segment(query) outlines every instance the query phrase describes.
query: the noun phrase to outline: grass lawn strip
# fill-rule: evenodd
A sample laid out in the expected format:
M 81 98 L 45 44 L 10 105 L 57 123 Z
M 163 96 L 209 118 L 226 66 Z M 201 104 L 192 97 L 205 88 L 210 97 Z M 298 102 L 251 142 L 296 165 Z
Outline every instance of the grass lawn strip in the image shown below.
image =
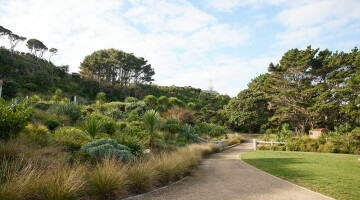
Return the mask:
M 357 155 L 320 153 L 298 152 L 283 152 L 261 151 L 243 153 L 241 159 L 247 163 L 267 172 L 283 179 L 317 192 L 339 199 L 360 199 L 360 173 L 360 163 Z

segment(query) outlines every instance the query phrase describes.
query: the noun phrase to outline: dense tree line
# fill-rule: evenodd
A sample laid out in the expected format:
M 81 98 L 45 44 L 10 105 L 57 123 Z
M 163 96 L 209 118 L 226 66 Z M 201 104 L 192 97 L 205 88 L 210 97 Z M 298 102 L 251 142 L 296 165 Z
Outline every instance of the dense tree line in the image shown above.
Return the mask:
M 239 104 L 243 101 L 241 97 L 244 92 L 239 93 L 238 98 L 232 100 L 228 107 L 227 113 L 231 120 L 240 113 L 250 115 L 250 112 L 257 112 L 257 115 L 262 116 L 265 121 L 255 123 L 259 129 L 262 125 L 263 129 L 270 128 L 275 128 L 285 123 L 290 124 L 290 128 L 294 130 L 297 134 L 303 134 L 312 128 L 324 127 L 332 130 L 336 127 L 343 124 L 349 124 L 350 128 L 359 126 L 360 84 L 360 52 L 356 47 L 348 53 L 342 52 L 333 52 L 327 50 L 312 49 L 310 46 L 303 50 L 293 49 L 285 53 L 278 64 L 271 63 L 268 69 L 268 73 L 255 78 L 248 86 L 253 95 L 249 95 L 245 101 L 255 105 L 259 103 L 256 98 L 259 94 L 263 94 L 263 99 L 268 99 L 267 101 L 263 101 L 256 111 L 247 108 L 248 104 L 238 107 L 235 111 L 233 104 Z M 244 126 L 254 123 L 255 118 L 250 118 L 247 120 L 235 120 L 232 122 L 238 126 Z M 271 113 L 271 118 L 263 115 L 265 105 Z
M 100 86 L 105 86 L 103 85 L 112 86 L 118 85 L 122 88 L 127 88 L 131 86 L 136 86 L 140 84 L 149 83 L 153 81 L 152 77 L 155 73 L 151 65 L 146 62 L 148 61 L 141 57 L 137 57 L 132 54 L 127 53 L 120 50 L 112 49 L 108 49 L 106 50 L 100 50 L 96 51 L 90 55 L 85 57 L 84 61 L 81 63 L 80 70 L 81 68 L 80 75 L 85 78 L 96 80 Z

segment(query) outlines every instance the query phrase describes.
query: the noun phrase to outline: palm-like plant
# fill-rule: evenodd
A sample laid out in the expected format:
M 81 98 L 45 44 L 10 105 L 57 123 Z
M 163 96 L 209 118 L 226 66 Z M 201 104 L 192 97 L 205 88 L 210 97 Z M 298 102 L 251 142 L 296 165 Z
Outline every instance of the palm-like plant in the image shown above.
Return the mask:
M 143 120 L 146 125 L 146 127 L 148 134 L 148 145 L 153 146 L 155 143 L 156 135 L 156 131 L 159 127 L 161 124 L 161 118 L 159 113 L 154 110 L 147 110 L 143 116 Z
M 100 132 L 104 130 L 104 125 L 102 120 L 99 120 L 94 117 L 90 117 L 92 118 L 87 119 L 84 125 L 84 129 L 83 127 L 84 132 L 91 136 L 94 139 L 97 134 L 102 133 Z

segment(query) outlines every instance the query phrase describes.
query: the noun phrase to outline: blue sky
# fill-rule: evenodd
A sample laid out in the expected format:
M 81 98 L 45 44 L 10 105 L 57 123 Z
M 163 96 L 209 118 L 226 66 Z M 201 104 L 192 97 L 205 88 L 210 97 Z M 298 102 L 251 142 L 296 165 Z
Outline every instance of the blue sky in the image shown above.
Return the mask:
M 39 39 L 50 48 L 55 46 L 59 51 L 58 56 L 51 58 L 56 65 L 69 65 L 72 72 L 78 71 L 80 63 L 86 56 L 99 49 L 116 48 L 146 58 L 155 69 L 155 84 L 164 85 L 190 86 L 207 89 L 212 79 L 214 89 L 223 94 L 234 96 L 240 91 L 246 88 L 251 79 L 266 71 L 270 62 L 277 63 L 283 54 L 288 50 L 294 48 L 304 48 L 310 44 L 314 48 L 336 50 L 348 52 L 360 43 L 360 0 L 299 0 L 295 1 L 275 0 L 205 0 L 191 1 L 181 0 L 177 1 L 155 0 L 144 1 L 138 0 L 88 0 L 84 1 L 20 0 L 14 0 L 8 1 L 0 0 L 0 25 L 5 27 L 22 36 Z M 1 38 L 0 45 L 8 46 L 7 38 Z M 28 51 L 23 43 L 16 49 L 22 51 Z

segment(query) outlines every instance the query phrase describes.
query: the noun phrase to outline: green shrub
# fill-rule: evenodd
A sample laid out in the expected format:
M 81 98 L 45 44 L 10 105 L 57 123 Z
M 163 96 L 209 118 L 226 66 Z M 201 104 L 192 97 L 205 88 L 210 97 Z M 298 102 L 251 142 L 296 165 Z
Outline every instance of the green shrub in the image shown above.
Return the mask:
M 123 133 L 133 136 L 135 136 L 139 138 L 142 138 L 146 136 L 146 134 L 143 128 L 142 128 L 138 126 L 127 126 L 123 131 Z
M 29 135 L 32 140 L 38 144 L 44 146 L 48 144 L 48 141 L 49 131 L 46 126 L 40 125 L 36 126 L 32 124 L 28 124 L 25 128 L 25 132 Z
M 157 98 L 153 95 L 147 95 L 143 100 L 145 103 L 151 107 L 155 105 L 157 102 Z
M 100 133 L 96 135 L 94 139 L 97 140 L 97 139 L 106 138 L 111 139 L 111 136 L 109 134 L 105 133 Z
M 335 146 L 332 142 L 328 142 L 324 145 L 323 152 L 328 153 L 336 153 L 337 150 Z
M 3 82 L 2 98 L 3 97 L 5 99 L 11 99 L 16 97 L 17 96 L 18 88 L 18 83 L 14 81 L 9 79 L 5 79 Z
M 49 119 L 45 121 L 45 125 L 49 128 L 49 130 L 53 131 L 54 130 L 60 125 L 60 122 L 58 120 L 54 119 Z
M 96 96 L 97 102 L 99 106 L 100 104 L 100 106 L 104 104 L 106 100 L 106 94 L 103 92 L 99 92 Z
M 169 116 L 171 117 L 167 117 L 164 124 L 163 125 L 163 129 L 171 133 L 172 134 L 174 134 L 180 131 L 181 129 L 181 124 L 179 119 L 175 116 Z
M 26 102 L 20 102 L 14 101 L 10 102 L 6 102 L 0 98 L 0 138 L 5 139 L 7 139 L 13 136 L 16 136 L 18 133 L 24 129 L 28 122 L 28 120 L 33 111 L 32 107 Z
M 127 127 L 127 123 L 125 122 L 117 122 L 116 124 L 116 128 L 120 130 L 121 131 L 122 131 Z
M 51 104 L 42 102 L 40 102 L 35 104 L 34 103 L 34 108 L 37 108 L 43 110 L 48 110 L 51 106 Z
M 136 112 L 137 111 L 134 111 L 130 112 L 130 113 L 127 119 L 128 122 L 139 121 L 140 119 L 140 118 Z
M 91 137 L 87 134 L 81 130 L 77 128 L 71 127 L 62 127 L 55 131 L 54 136 L 54 137 L 56 141 L 61 143 L 68 147 L 71 151 L 79 150 L 82 146 L 90 141 L 91 141 Z
M 30 101 L 36 103 L 40 101 L 41 101 L 41 99 L 38 95 L 34 94 L 31 98 L 30 96 Z
M 218 137 L 224 134 L 225 134 L 225 129 L 220 126 L 213 124 L 209 124 L 205 122 L 203 122 L 195 126 L 195 132 L 200 135 L 207 135 L 211 137 Z
M 181 132 L 180 132 L 182 136 L 186 138 L 187 140 L 191 140 L 195 142 L 199 141 L 198 140 L 197 135 L 196 135 L 193 127 L 189 124 L 184 124 L 181 129 Z
M 104 103 L 104 105 L 103 106 L 107 108 L 112 108 L 116 109 L 120 111 L 125 111 L 125 107 L 127 104 L 123 102 L 119 102 L 115 101 L 114 102 Z
M 123 145 L 118 144 L 115 140 L 106 138 L 101 138 L 103 139 L 96 140 L 92 142 L 90 142 L 84 145 L 81 149 L 81 151 L 85 152 L 97 159 L 102 159 L 106 157 L 113 157 L 119 160 L 126 161 L 133 161 L 135 160 L 135 156 L 131 153 L 131 150 L 127 147 Z
M 147 109 L 147 105 L 142 101 L 140 101 L 136 102 L 128 103 L 125 107 L 125 112 L 129 114 L 131 113 L 129 112 L 133 112 L 135 113 L 139 116 L 141 116 L 145 113 Z
M 127 146 L 130 149 L 133 154 L 137 156 L 141 156 L 142 155 L 145 148 L 145 146 L 139 139 L 139 138 L 126 134 L 120 134 L 122 135 L 117 135 L 112 138 L 119 143 L 119 144 Z
M 278 149 L 280 151 L 286 151 L 286 147 L 284 146 L 279 146 Z
M 135 97 L 126 97 L 125 100 L 126 103 L 138 102 L 139 100 Z
M 52 99 L 57 102 L 62 100 L 63 98 L 63 94 L 61 89 L 56 89 L 54 96 L 53 95 Z
M 110 108 L 106 114 L 108 116 L 115 120 L 118 120 L 123 118 L 124 117 L 122 113 L 122 112 L 117 109 L 113 108 Z
M 73 122 L 75 122 L 82 117 L 82 112 L 78 105 L 77 105 L 73 102 L 63 102 L 65 103 L 55 104 L 56 108 L 56 110 L 57 114 L 62 115 L 66 115 L 70 117 Z
M 104 132 L 110 135 L 113 135 L 116 131 L 116 122 L 115 122 L 111 120 L 104 120 L 103 123 Z

